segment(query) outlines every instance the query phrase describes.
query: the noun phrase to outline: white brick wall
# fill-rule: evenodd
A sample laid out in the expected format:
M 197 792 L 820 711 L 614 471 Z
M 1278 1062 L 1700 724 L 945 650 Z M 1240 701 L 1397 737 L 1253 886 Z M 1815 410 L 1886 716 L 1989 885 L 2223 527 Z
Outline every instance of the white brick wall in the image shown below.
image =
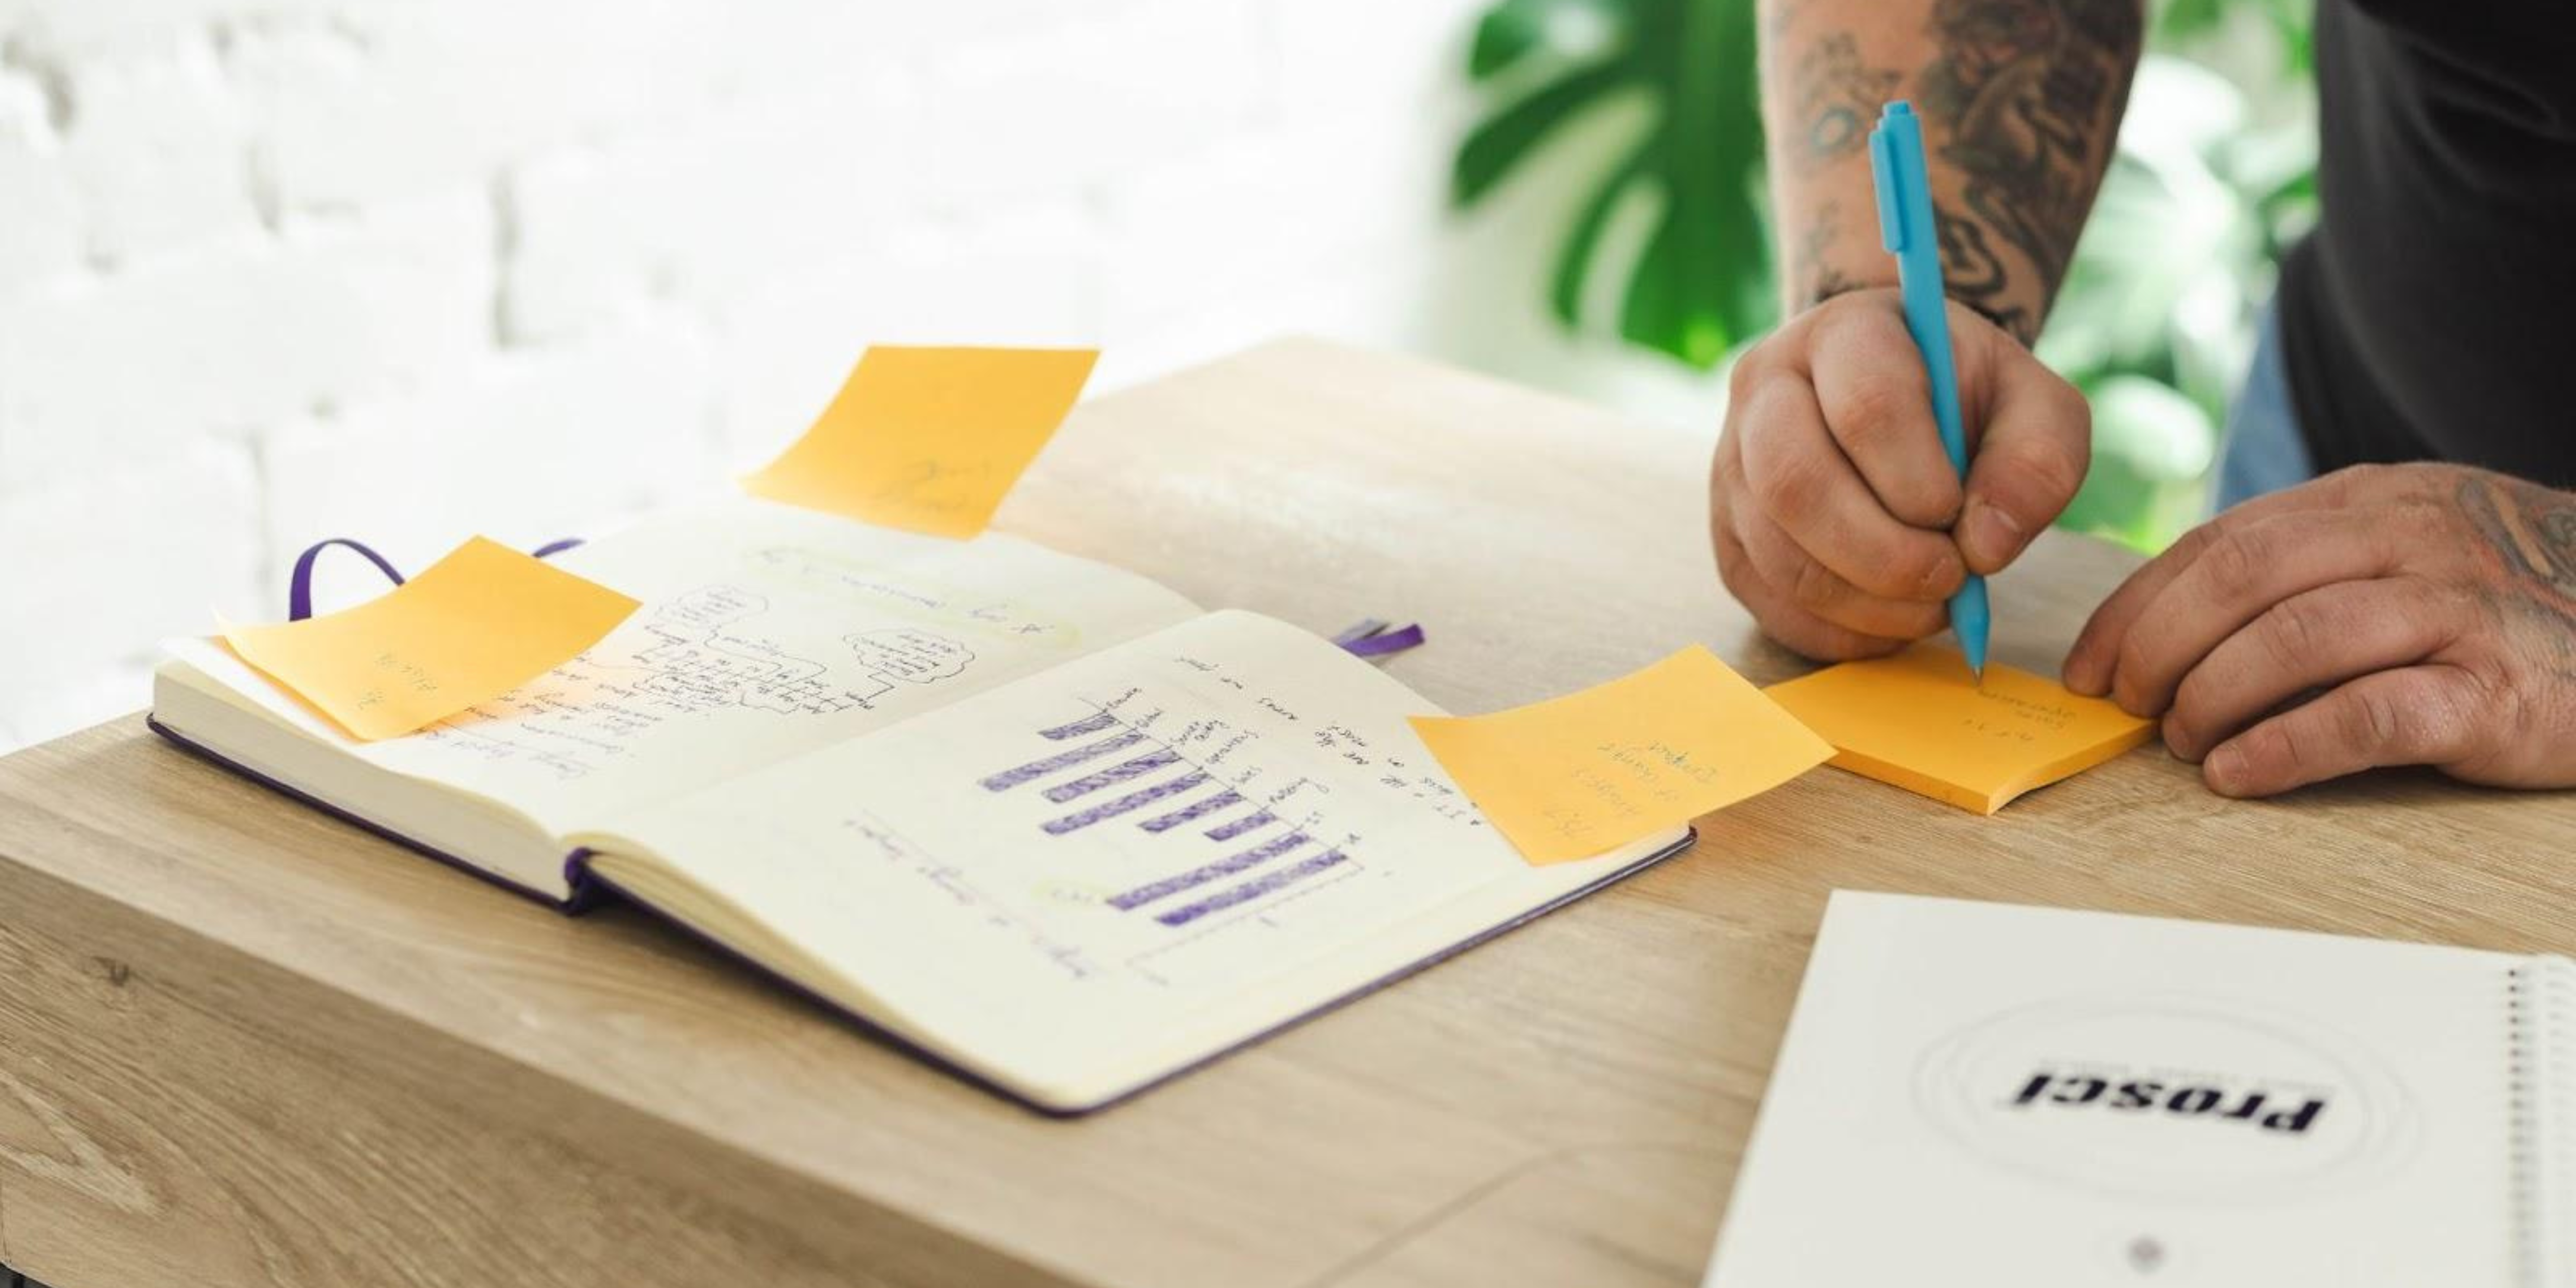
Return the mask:
M 1448 156 L 1470 108 L 1456 72 L 1476 0 L 0 0 L 0 605 L 0 750 L 141 706 L 157 639 L 208 625 L 210 608 L 260 620 L 280 612 L 285 565 L 315 538 L 359 535 L 414 568 L 473 531 L 528 545 L 672 500 L 770 452 L 801 428 L 869 340 L 1103 343 L 1102 389 L 1291 330 L 1429 350 L 1579 388 L 1615 379 L 1538 319 L 1536 282 L 1565 199 L 1537 185 L 1494 217 L 1460 223 L 1441 209 Z M 333 571 L 324 602 L 373 590 L 356 572 Z

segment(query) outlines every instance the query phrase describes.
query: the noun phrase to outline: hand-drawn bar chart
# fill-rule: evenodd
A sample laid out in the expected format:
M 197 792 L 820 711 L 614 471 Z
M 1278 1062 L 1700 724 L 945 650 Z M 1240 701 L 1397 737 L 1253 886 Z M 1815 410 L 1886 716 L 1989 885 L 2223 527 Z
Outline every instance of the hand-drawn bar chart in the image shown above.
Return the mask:
M 1063 748 L 977 780 L 988 793 L 1029 792 L 1068 809 L 1038 825 L 1045 835 L 1064 836 L 1101 826 L 1132 826 L 1152 837 L 1194 827 L 1215 856 L 1203 862 L 1112 895 L 1105 903 L 1120 912 L 1144 912 L 1165 926 L 1182 927 L 1216 913 L 1250 904 L 1351 862 L 1343 847 L 1326 847 L 1229 786 L 1207 766 L 1104 709 L 1077 720 L 1037 731 L 1037 737 Z M 1256 837 L 1275 825 L 1287 830 Z

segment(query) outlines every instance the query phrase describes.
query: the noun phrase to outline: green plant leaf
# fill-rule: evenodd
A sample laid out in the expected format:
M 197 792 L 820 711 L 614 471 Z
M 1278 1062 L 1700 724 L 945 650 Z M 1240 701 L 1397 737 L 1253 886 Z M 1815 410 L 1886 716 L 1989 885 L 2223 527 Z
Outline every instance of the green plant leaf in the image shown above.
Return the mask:
M 1451 192 L 1452 203 L 1463 208 L 1481 199 L 1501 178 L 1518 166 L 1547 135 L 1630 78 L 1633 69 L 1619 60 L 1577 68 L 1520 98 L 1478 125 L 1461 146 L 1453 164 Z
M 1543 49 L 1561 56 L 1579 56 L 1589 50 L 1568 47 L 1568 36 L 1596 28 L 1608 29 L 1602 0 L 1503 0 L 1485 12 L 1478 21 L 1470 47 L 1469 74 L 1472 81 L 1486 81 L 1502 74 Z
M 1684 0 L 1669 11 L 1676 29 L 1648 46 L 1677 65 L 1665 75 L 1671 91 L 1668 109 L 1650 143 L 1666 202 L 1659 223 L 1633 271 L 1621 322 L 1622 335 L 1705 371 L 1714 367 L 1734 345 L 1768 323 L 1767 236 L 1753 192 L 1763 152 L 1755 82 L 1753 0 Z
M 2167 0 L 2156 20 L 2157 32 L 2160 38 L 2169 41 L 2189 39 L 2213 34 L 2220 26 L 2227 8 L 2227 0 Z
M 1568 327 L 1579 325 L 1584 283 L 1588 280 L 1598 243 L 1621 196 L 1635 189 L 1640 178 L 1646 174 L 1652 151 L 1651 142 L 1641 142 L 1602 180 L 1578 214 L 1558 255 L 1549 294 L 1552 313 Z
M 1548 0 L 1507 0 L 1486 11 L 1477 23 L 1469 53 L 1469 76 L 1475 80 L 1483 81 L 1511 67 L 1533 51 L 1543 47 L 1546 38 L 1545 15 Z
M 1492 112 L 1463 142 L 1452 169 L 1452 201 L 1470 206 L 1526 160 L 1550 133 L 1609 94 L 1642 89 L 1654 114 L 1642 140 L 1601 174 L 1574 215 L 1548 278 L 1547 305 L 1567 325 L 1579 325 L 1587 284 L 1601 271 L 1625 273 L 1617 324 L 1621 336 L 1705 370 L 1772 320 L 1767 234 L 1757 193 L 1763 149 L 1756 85 L 1755 0 L 1501 0 L 1482 17 L 1471 62 L 1488 83 L 1552 50 L 1570 69 Z M 1659 194 L 1660 207 L 1634 262 L 1616 267 L 1600 262 L 1605 231 L 1628 193 Z M 1601 36 L 1568 48 L 1564 33 L 1585 21 Z

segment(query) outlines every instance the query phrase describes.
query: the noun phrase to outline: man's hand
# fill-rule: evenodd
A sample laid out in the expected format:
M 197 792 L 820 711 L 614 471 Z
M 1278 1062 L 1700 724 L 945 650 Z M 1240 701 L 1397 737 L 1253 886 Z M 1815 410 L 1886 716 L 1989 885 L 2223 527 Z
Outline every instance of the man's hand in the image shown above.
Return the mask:
M 1947 600 L 1969 571 L 1990 575 L 2008 564 L 2067 506 L 2089 464 L 2090 413 L 2081 395 L 1980 314 L 1952 303 L 1949 318 L 1972 465 L 1964 490 L 1941 447 L 1922 360 L 1906 331 L 1896 290 L 1874 289 L 1839 295 L 1795 317 L 1739 359 L 1712 476 L 1712 534 L 1721 578 L 1771 636 L 1808 657 L 1833 660 L 1882 655 L 1944 627 Z
M 2201 763 L 2207 785 L 2226 796 L 2263 796 L 2374 766 L 2425 764 L 2467 781 L 2518 787 L 2576 786 L 2576 497 L 2466 466 L 2418 464 L 2353 468 L 2231 508 L 2134 573 L 2092 616 L 2065 663 L 2064 680 L 2077 692 L 2110 696 L 2134 715 L 2163 715 L 2162 736 L 2176 756 Z

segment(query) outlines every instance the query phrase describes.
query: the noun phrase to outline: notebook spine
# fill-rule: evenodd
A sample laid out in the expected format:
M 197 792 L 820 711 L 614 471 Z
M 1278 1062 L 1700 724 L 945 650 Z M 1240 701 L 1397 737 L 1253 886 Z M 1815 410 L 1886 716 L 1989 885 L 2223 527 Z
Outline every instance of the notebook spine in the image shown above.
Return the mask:
M 2507 997 L 2510 1036 L 2509 1085 L 2513 1157 L 2516 1254 L 2519 1282 L 2527 1288 L 2576 1288 L 2576 1188 L 2576 962 L 2556 957 L 2535 957 L 2510 969 Z

